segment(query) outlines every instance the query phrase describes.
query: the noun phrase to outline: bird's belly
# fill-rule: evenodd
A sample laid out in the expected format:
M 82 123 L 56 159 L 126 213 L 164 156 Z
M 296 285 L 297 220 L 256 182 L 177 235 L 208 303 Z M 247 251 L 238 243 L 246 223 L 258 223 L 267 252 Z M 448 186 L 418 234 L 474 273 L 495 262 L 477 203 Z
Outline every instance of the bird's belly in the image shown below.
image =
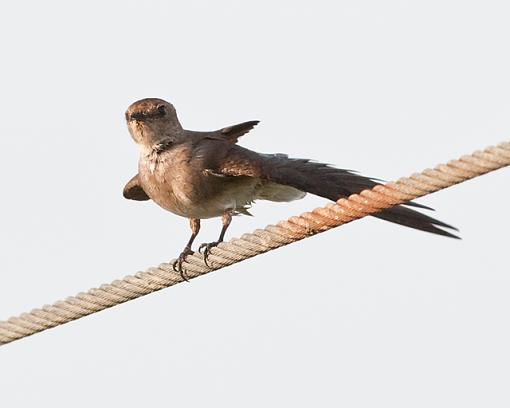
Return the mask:
M 142 171 L 143 176 L 141 178 L 143 188 L 151 199 L 161 207 L 181 217 L 205 219 L 220 216 L 226 211 L 237 213 L 243 213 L 252 204 L 257 179 L 244 177 L 224 179 L 190 171 L 178 172 L 179 176 L 168 174 L 161 174 L 156 171 L 152 172 Z
M 233 214 L 249 214 L 247 210 L 251 205 L 255 198 L 255 193 L 259 180 L 255 178 L 247 177 L 235 177 L 224 180 L 213 180 L 216 182 L 215 187 L 211 188 L 210 193 L 207 198 L 201 202 L 202 210 L 215 215 L 204 216 L 199 218 L 208 218 L 222 215 L 226 210 Z
M 226 211 L 234 213 L 245 213 L 253 201 L 254 193 L 254 183 L 235 183 L 223 186 L 217 190 L 206 188 L 196 194 L 189 188 L 182 188 L 183 186 L 176 183 L 171 183 L 171 187 L 163 188 L 154 196 L 153 200 L 159 205 L 167 210 L 183 217 L 205 219 L 221 216 Z

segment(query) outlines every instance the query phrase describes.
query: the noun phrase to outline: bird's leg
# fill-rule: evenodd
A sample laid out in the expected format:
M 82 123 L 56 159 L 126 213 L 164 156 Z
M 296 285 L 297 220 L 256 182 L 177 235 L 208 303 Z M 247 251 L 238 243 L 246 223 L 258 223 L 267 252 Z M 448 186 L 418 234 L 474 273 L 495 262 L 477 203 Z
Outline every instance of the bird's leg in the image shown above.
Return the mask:
M 205 243 L 201 244 L 199 248 L 199 252 L 203 251 L 204 257 L 204 261 L 208 267 L 209 266 L 207 262 L 210 252 L 211 248 L 215 247 L 221 242 L 223 242 L 225 234 L 232 220 L 232 216 L 230 212 L 224 212 L 222 218 L 222 222 L 223 224 L 221 232 L 218 240 L 210 243 Z
M 191 247 L 195 239 L 199 232 L 200 228 L 200 219 L 192 218 L 188 221 L 190 221 L 190 225 L 192 232 L 191 236 L 186 246 L 179 256 L 177 260 L 173 263 L 173 267 L 174 271 L 179 272 L 183 280 L 189 281 L 185 273 L 182 268 L 182 264 L 185 260 L 187 256 L 193 254 Z

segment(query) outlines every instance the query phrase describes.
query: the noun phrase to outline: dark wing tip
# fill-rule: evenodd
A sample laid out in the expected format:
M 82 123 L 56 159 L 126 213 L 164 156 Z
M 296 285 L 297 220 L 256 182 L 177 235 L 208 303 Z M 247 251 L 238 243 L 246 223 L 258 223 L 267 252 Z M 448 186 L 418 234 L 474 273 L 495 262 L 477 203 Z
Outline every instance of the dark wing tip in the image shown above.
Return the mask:
M 233 142 L 237 142 L 237 139 L 247 133 L 255 127 L 259 123 L 258 119 L 254 121 L 250 121 L 226 127 L 221 129 L 219 132 L 229 140 Z
M 138 175 L 135 175 L 126 185 L 123 190 L 123 197 L 127 199 L 139 201 L 146 201 L 151 199 L 142 188 L 139 183 Z
M 151 199 L 150 198 L 140 186 L 136 186 L 129 189 L 124 189 L 123 193 L 123 197 L 130 200 L 142 201 L 146 201 Z

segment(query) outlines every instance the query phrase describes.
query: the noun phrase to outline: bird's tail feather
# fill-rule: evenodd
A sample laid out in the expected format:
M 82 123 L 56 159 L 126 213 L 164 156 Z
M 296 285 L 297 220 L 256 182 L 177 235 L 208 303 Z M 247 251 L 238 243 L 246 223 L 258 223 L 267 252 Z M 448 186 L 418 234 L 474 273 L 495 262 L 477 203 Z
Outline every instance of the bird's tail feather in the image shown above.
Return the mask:
M 432 233 L 456 239 L 460 239 L 460 237 L 445 230 L 438 227 L 448 228 L 453 230 L 457 230 L 456 228 L 436 219 L 433 218 L 426 215 L 402 206 L 397 206 L 384 210 L 381 212 L 374 215 L 375 217 L 415 229 Z
M 273 182 L 291 186 L 299 190 L 323 197 L 335 201 L 339 199 L 374 187 L 379 184 L 374 179 L 362 176 L 350 170 L 338 169 L 328 165 L 311 161 L 306 159 L 290 159 L 284 155 L 264 155 L 265 167 L 268 171 L 265 176 Z M 459 237 L 441 228 L 456 230 L 456 228 L 436 219 L 406 207 L 407 206 L 430 209 L 430 208 L 416 203 L 411 202 L 385 210 L 373 215 L 378 218 L 415 229 L 453 238 Z

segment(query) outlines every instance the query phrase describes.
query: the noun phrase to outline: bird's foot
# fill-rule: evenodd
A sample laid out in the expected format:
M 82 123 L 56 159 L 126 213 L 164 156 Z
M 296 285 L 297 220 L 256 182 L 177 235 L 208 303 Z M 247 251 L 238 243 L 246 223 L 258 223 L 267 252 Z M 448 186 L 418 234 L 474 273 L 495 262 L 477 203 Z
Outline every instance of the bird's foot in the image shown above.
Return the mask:
M 210 267 L 208 263 L 208 258 L 210 254 L 210 250 L 218 245 L 218 244 L 223 241 L 213 241 L 215 242 L 208 243 L 204 243 L 199 246 L 199 253 L 203 253 L 204 257 L 204 261 L 207 266 Z
M 174 270 L 174 271 L 179 273 L 183 280 L 188 281 L 189 281 L 188 277 L 184 270 L 183 271 L 182 265 L 188 255 L 192 255 L 194 253 L 191 249 L 190 247 L 186 247 L 181 253 L 176 261 L 175 260 L 172 266 Z

